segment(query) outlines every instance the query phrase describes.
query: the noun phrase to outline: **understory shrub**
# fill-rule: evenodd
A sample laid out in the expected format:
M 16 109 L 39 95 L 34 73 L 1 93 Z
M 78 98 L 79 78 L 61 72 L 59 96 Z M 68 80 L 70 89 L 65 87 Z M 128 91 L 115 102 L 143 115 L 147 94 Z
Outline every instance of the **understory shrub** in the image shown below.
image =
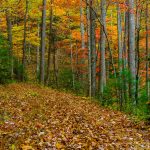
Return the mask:
M 23 71 L 22 62 L 21 64 L 19 60 L 14 57 L 12 58 L 10 56 L 9 46 L 7 40 L 1 36 L 0 37 L 0 84 L 3 84 L 12 82 L 11 71 L 12 65 L 13 67 L 13 80 L 15 80 L 20 81 L 22 78 Z M 24 73 L 24 78 L 26 82 L 27 79 L 27 75 L 28 74 Z M 13 58 L 13 65 L 11 60 L 12 60 Z
M 117 92 L 115 91 L 121 89 L 123 91 L 124 89 L 122 88 L 124 88 L 122 84 L 123 84 L 123 82 L 117 79 L 119 82 L 116 83 L 116 81 L 113 77 L 112 79 L 110 79 L 105 88 L 104 91 L 102 99 L 100 99 L 100 103 L 104 106 L 117 110 L 120 110 L 126 112 L 128 114 L 132 114 L 143 120 L 147 120 L 150 119 L 150 109 L 147 103 L 147 99 L 146 88 L 144 87 L 140 88 L 138 92 L 138 96 L 137 103 L 136 103 L 130 98 L 129 97 L 129 91 L 126 91 L 126 95 L 126 99 L 122 99 L 122 103 L 121 104 L 120 102 L 120 98 L 119 100 L 118 95 L 120 91 Z M 128 87 L 127 86 L 129 83 L 129 79 L 127 82 L 126 89 L 127 90 Z M 121 105 L 122 104 L 122 107 Z
M 4 37 L 3 39 L 0 35 L 0 84 L 2 84 L 10 82 L 11 78 L 11 67 L 9 53 L 8 46 L 4 39 Z
M 74 88 L 73 85 L 72 71 L 69 69 L 64 69 L 60 71 L 59 74 L 58 81 L 59 79 L 58 84 L 59 82 L 59 88 L 62 88 L 66 90 L 70 90 L 76 92 L 74 93 L 79 94 L 83 93 L 83 86 L 80 81 L 79 82 L 76 78 L 74 82 Z

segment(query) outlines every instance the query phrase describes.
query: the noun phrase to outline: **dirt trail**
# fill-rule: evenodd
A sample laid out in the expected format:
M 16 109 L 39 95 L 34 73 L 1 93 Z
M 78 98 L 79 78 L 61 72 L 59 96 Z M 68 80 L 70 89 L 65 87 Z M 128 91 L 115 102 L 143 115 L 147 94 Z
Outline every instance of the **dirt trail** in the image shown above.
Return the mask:
M 111 150 L 115 149 L 126 150 L 150 150 L 150 128 L 141 128 L 138 126 L 133 124 L 125 115 L 120 112 L 110 110 L 102 108 L 96 103 L 91 101 L 86 98 L 82 97 L 78 97 L 73 95 L 50 89 L 28 84 L 13 84 L 6 86 L 0 86 L 0 150 L 17 150 L 21 149 L 26 150 L 55 150 L 59 149 L 70 150 Z

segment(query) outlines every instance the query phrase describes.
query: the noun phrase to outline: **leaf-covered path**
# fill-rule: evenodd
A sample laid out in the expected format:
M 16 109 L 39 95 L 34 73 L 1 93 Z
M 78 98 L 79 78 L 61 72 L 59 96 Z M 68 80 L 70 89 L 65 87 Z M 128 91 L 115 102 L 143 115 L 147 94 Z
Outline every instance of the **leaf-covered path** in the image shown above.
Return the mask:
M 111 150 L 115 149 L 126 150 L 146 150 L 150 149 L 150 138 L 149 127 L 143 129 L 136 126 L 123 114 L 119 112 L 106 109 L 102 108 L 96 103 L 89 100 L 83 97 L 79 97 L 54 90 L 46 88 L 42 88 L 34 85 L 26 84 L 12 84 L 7 86 L 1 86 L 0 89 L 0 149 L 3 150 L 10 150 L 8 149 L 17 150 L 21 149 L 26 150 L 39 150 L 54 150 L 58 149 L 71 150 L 78 150 L 82 149 L 89 150 Z

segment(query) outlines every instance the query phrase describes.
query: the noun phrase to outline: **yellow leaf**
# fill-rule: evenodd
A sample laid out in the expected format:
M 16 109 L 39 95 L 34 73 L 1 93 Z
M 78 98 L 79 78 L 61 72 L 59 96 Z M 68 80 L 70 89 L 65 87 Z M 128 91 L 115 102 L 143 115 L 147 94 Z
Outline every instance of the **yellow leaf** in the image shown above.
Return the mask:
M 31 147 L 33 146 L 26 145 L 22 145 L 22 150 L 35 150 Z
M 63 145 L 61 143 L 57 142 L 56 144 L 56 148 L 59 149 L 63 148 Z
M 13 143 L 11 146 L 11 150 L 15 150 L 16 148 L 16 147 Z

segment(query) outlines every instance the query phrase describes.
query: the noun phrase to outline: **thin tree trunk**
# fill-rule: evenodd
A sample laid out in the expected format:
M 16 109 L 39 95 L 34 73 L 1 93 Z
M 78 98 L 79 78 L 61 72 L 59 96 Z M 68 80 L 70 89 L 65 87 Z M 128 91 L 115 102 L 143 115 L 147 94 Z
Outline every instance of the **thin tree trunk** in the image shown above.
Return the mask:
M 101 0 L 101 19 L 103 26 L 101 24 L 100 37 L 100 57 L 101 55 L 100 64 L 100 72 L 101 70 L 100 77 L 100 94 L 102 97 L 104 90 L 104 89 L 106 85 L 106 66 L 105 62 L 106 64 L 105 59 L 105 41 L 106 43 L 105 34 L 103 28 L 106 30 L 106 2 L 105 0 Z
M 76 39 L 76 78 L 78 82 L 79 80 L 79 72 L 78 67 L 79 63 L 78 56 L 78 47 L 77 43 L 78 44 Z
M 139 91 L 139 76 L 140 62 L 139 60 L 140 58 L 139 45 L 140 47 L 139 43 L 140 45 L 139 41 L 140 43 L 140 30 L 141 26 L 140 28 L 141 24 L 140 26 L 141 20 L 141 15 L 140 15 L 142 11 L 139 11 L 138 5 L 138 1 L 136 0 L 136 6 L 137 4 L 136 9 L 136 55 L 135 59 L 136 67 L 136 88 L 135 95 L 136 105 L 138 103 Z
M 84 29 L 85 31 L 84 26 L 84 16 L 83 5 L 82 7 L 83 3 L 82 5 L 83 1 L 81 0 L 80 1 L 80 25 L 81 39 L 81 46 L 82 54 L 83 54 L 84 54 L 85 48 L 85 32 Z M 84 71 L 81 75 L 81 81 L 83 85 L 84 87 L 85 85 L 85 76 Z M 84 66 L 85 62 L 84 56 L 82 55 L 81 62 L 82 67 L 83 66 L 82 70 L 84 70 Z
M 118 66 L 120 74 L 122 71 L 122 61 L 123 57 L 122 46 L 122 39 L 121 34 L 122 36 L 122 29 L 121 18 L 121 14 L 120 10 L 121 12 L 120 7 L 118 2 L 117 4 L 117 23 L 118 37 L 118 61 L 119 59 Z
M 124 72 L 123 77 L 123 85 L 124 99 L 125 107 L 127 102 L 128 88 L 127 89 L 128 85 L 127 79 L 128 81 L 126 74 L 125 76 L 125 72 L 127 72 L 128 62 L 128 33 L 129 27 L 128 29 L 129 22 L 128 24 L 129 20 L 129 10 L 126 10 L 124 16 L 124 27 L 125 25 L 124 29 L 125 27 L 124 35 L 123 50 L 123 68 Z M 128 6 L 128 0 L 126 0 L 126 6 Z
M 28 62 L 30 65 L 31 61 L 31 45 L 32 44 L 28 43 Z
M 31 62 L 31 44 L 32 43 L 28 42 L 28 60 L 27 58 L 29 65 Z M 31 30 L 29 26 L 29 35 L 31 32 Z
M 27 23 L 28 9 L 28 5 L 29 1 L 27 0 L 26 1 L 26 7 L 24 19 L 24 31 L 23 44 L 23 55 L 22 60 L 23 70 L 22 77 L 22 81 L 24 81 L 25 71 L 26 67 L 25 69 L 26 65 L 26 49 L 27 45 L 26 41 L 27 33 Z
M 149 102 L 150 98 L 150 80 L 149 73 L 150 63 L 150 59 L 149 44 L 149 32 L 148 34 L 149 28 L 149 0 L 147 0 L 146 3 L 146 87 L 147 99 Z
M 122 29 L 121 18 L 121 14 L 120 9 L 119 2 L 117 2 L 117 23 L 118 37 L 118 62 L 119 76 L 119 82 L 118 80 L 119 84 L 119 97 L 120 103 L 119 101 L 120 105 L 120 110 L 122 109 L 123 101 L 122 86 L 122 72 L 123 58 L 122 43 Z
M 54 54 L 53 54 L 53 65 L 54 65 L 54 78 L 55 78 L 56 87 L 58 88 L 58 60 L 57 60 L 57 51 L 54 46 Z M 56 43 L 53 43 L 53 45 Z M 54 41 L 53 41 L 54 42 Z
M 80 0 L 80 23 L 81 37 L 81 46 L 84 51 L 85 48 L 85 38 L 84 25 L 84 20 L 83 11 L 82 0 Z
M 90 98 L 92 95 L 92 88 L 91 81 L 92 83 L 91 76 L 91 42 L 90 35 L 91 37 L 90 32 L 91 34 L 90 29 L 91 29 L 90 25 L 91 27 L 90 20 L 90 11 L 91 13 L 89 5 L 87 5 L 86 10 L 87 8 L 87 29 L 88 43 L 88 78 L 89 88 L 88 93 Z M 86 4 L 89 4 L 89 0 L 87 0 L 86 3 Z
M 72 77 L 72 86 L 74 90 L 75 84 L 75 79 L 74 70 L 73 57 L 73 50 L 72 41 L 72 37 L 70 37 L 70 53 L 71 51 L 70 55 L 71 63 Z M 71 35 L 70 34 L 70 36 L 71 36 Z
M 50 20 L 49 35 L 49 44 L 48 55 L 47 70 L 47 77 L 46 81 L 47 79 L 46 84 L 48 85 L 50 81 L 50 66 L 51 64 L 50 65 L 51 61 L 51 52 L 53 47 L 52 42 L 52 37 L 53 39 L 52 35 L 53 36 L 52 30 L 53 16 L 53 5 L 52 7 L 53 3 L 53 0 L 51 0 L 50 15 Z
M 69 13 L 67 13 L 69 18 L 68 17 L 69 20 L 68 25 L 70 32 L 70 58 L 71 64 L 72 78 L 72 87 L 74 90 L 75 86 L 75 77 L 74 70 L 73 57 L 73 50 L 72 37 L 71 29 L 70 24 L 70 17 Z
M 46 0 L 43 0 L 43 5 L 42 16 L 42 20 L 41 35 L 41 51 L 40 66 L 40 83 L 43 84 L 44 84 L 45 76 L 45 48 L 46 42 L 45 44 L 46 32 Z
M 40 63 L 39 58 L 40 52 L 40 48 L 41 47 L 37 46 L 36 59 L 36 70 L 37 80 L 39 76 L 39 74 L 40 66 L 39 68 Z M 38 23 L 37 28 L 37 35 L 39 39 L 40 36 L 40 26 L 38 21 L 37 25 Z

